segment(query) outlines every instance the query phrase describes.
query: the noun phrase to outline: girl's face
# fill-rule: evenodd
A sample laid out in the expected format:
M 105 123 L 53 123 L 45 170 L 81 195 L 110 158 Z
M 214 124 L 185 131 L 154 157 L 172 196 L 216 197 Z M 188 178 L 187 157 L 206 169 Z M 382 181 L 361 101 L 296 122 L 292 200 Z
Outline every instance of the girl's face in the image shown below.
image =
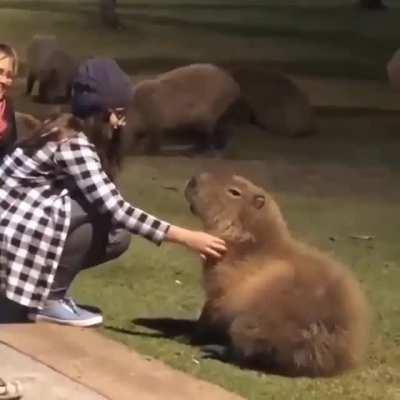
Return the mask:
M 13 81 L 14 77 L 13 65 L 14 63 L 12 58 L 0 53 L 0 102 L 4 97 L 11 85 Z

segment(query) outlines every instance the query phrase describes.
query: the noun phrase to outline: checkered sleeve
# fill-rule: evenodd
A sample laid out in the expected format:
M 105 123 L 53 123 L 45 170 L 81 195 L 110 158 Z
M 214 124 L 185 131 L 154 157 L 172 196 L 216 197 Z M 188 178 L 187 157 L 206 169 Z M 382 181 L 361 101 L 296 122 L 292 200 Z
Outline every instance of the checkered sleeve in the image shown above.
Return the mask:
M 59 144 L 54 156 L 55 161 L 67 175 L 72 176 L 88 201 L 96 207 L 101 212 L 111 214 L 113 219 L 118 225 L 123 227 L 134 234 L 138 234 L 152 241 L 157 244 L 161 244 L 165 237 L 170 225 L 166 222 L 159 219 L 149 214 L 125 201 L 114 184 L 108 177 L 102 168 L 100 160 L 93 144 L 88 141 L 86 137 L 82 134 Z

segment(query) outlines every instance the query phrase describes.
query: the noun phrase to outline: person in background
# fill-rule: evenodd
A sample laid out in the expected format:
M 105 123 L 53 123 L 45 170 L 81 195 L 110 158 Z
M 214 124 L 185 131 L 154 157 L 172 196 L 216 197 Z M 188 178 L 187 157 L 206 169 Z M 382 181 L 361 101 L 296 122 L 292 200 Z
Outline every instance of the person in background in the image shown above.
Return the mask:
M 14 108 L 11 99 L 7 94 L 17 73 L 18 65 L 18 59 L 15 50 L 9 45 L 0 43 L 0 161 L 2 160 L 5 154 L 7 154 L 13 146 L 17 138 L 16 126 Z
M 17 138 L 14 108 L 11 100 L 7 95 L 7 93 L 12 84 L 18 68 L 18 59 L 15 50 L 10 46 L 6 44 L 0 43 L 0 162 L 13 146 Z M 22 398 L 22 389 L 20 381 L 7 381 L 1 378 L 0 379 L 0 400 L 16 400 Z
M 226 250 L 225 241 L 201 231 L 196 231 L 177 226 L 162 220 L 140 209 L 124 200 L 115 183 L 121 161 L 121 147 L 125 117 L 125 109 L 129 104 L 132 94 L 131 80 L 112 59 L 93 58 L 82 63 L 78 69 L 73 85 L 71 113 L 49 119 L 35 136 L 20 141 L 0 166 L 0 313 L 9 318 L 27 318 L 34 321 L 44 321 L 84 327 L 102 324 L 103 318 L 101 314 L 80 306 L 67 295 L 74 278 L 84 269 L 95 266 L 117 257 L 128 249 L 132 234 L 141 236 L 157 245 L 167 242 L 175 242 L 197 252 L 204 258 L 220 259 Z

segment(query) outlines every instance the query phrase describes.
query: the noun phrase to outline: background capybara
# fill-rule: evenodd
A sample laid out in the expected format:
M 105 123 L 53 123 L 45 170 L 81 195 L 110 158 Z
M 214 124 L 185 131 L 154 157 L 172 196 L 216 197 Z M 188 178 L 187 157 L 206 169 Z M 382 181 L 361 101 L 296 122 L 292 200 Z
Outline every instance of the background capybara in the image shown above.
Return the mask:
M 27 49 L 27 63 L 28 71 L 26 85 L 26 94 L 31 94 L 36 81 L 39 81 L 38 95 L 39 101 L 45 103 L 54 103 L 66 101 L 70 98 L 72 81 L 77 65 L 77 61 L 66 51 L 62 49 L 55 36 L 51 35 L 35 35 L 32 40 Z
M 193 137 L 199 148 L 223 148 L 226 141 L 225 132 L 217 125 L 221 118 L 231 105 L 239 98 L 240 92 L 239 87 L 229 74 L 222 69 L 212 64 L 193 64 L 172 70 L 153 79 L 147 79 L 138 83 L 134 89 L 132 105 L 128 113 L 128 118 L 126 130 L 133 140 L 132 148 L 136 148 L 141 140 L 145 141 L 145 151 L 150 152 L 158 152 L 163 142 L 163 136 L 170 131 L 188 131 Z
M 208 336 L 225 336 L 230 344 L 231 355 L 237 363 L 292 376 L 332 376 L 359 364 L 365 351 L 369 322 L 366 302 L 357 281 L 346 267 L 322 252 L 292 238 L 277 204 L 267 192 L 240 176 L 221 176 L 204 173 L 191 179 L 186 188 L 185 194 L 193 212 L 203 221 L 205 230 L 226 240 L 229 250 L 221 262 L 215 265 L 204 265 L 204 286 L 206 294 L 206 301 L 199 323 L 199 332 Z
M 264 128 L 269 132 L 277 135 L 291 137 L 302 136 L 314 133 L 316 129 L 315 115 L 307 95 L 286 75 L 273 69 L 252 67 L 254 68 L 237 68 L 232 71 L 232 75 L 240 86 L 243 103 L 249 108 L 253 119 L 256 124 Z

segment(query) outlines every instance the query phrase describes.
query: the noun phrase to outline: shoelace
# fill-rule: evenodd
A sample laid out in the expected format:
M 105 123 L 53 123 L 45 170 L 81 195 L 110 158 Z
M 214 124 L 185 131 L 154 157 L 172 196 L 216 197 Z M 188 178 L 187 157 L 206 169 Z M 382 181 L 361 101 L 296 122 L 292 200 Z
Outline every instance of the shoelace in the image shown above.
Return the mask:
M 79 314 L 79 310 L 78 307 L 75 302 L 72 298 L 66 298 L 62 299 L 62 302 L 72 310 L 75 314 Z

